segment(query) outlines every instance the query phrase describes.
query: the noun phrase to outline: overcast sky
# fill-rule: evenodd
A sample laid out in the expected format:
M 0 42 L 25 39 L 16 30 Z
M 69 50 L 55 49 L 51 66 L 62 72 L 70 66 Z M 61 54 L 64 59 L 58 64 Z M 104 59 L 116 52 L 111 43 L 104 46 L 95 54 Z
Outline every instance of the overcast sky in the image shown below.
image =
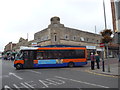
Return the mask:
M 20 37 L 27 38 L 27 32 L 29 35 L 29 40 L 33 40 L 34 38 L 34 33 L 35 33 L 46 28 L 47 28 L 50 23 L 50 18 L 54 16 L 56 16 L 60 17 L 61 21 L 59 21 L 67 27 L 73 28 L 81 30 L 95 33 L 95 24 L 96 26 L 97 33 L 104 29 L 104 21 L 103 4 L 103 0 L 0 0 L 0 51 L 2 51 L 4 50 L 4 46 L 10 42 L 17 43 Z M 110 0 L 105 0 L 106 9 L 107 25 L 108 28 L 112 29 L 112 22 L 111 9 Z

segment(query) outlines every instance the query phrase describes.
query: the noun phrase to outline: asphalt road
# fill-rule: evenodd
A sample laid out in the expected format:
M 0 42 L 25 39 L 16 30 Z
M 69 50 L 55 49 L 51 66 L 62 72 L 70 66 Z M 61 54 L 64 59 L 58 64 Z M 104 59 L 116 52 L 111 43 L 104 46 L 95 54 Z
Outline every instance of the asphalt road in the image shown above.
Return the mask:
M 61 68 L 48 68 L 32 69 L 28 69 L 16 70 L 13 66 L 13 62 L 11 61 L 2 61 L 2 76 L 0 76 L 0 79 L 2 79 L 2 88 L 8 88 L 12 90 L 12 88 L 17 88 L 16 90 L 22 90 L 18 88 L 20 88 L 25 88 L 29 90 L 31 88 L 33 90 L 35 88 L 79 88 L 79 89 L 80 90 L 80 88 L 114 88 L 118 88 L 118 78 L 104 76 L 100 75 L 97 75 L 84 71 L 91 67 L 86 66 L 82 67 L 67 68 L 69 67 Z M 0 62 L 1 64 L 1 59 Z

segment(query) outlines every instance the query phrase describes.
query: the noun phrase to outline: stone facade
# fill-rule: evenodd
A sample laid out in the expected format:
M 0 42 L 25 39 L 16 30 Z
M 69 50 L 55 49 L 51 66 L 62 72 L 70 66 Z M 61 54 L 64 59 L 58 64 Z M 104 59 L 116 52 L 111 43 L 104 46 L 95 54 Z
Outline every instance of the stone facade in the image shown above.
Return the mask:
M 14 43 L 10 42 L 5 46 L 4 50 L 5 52 L 10 51 L 14 50 L 12 49 L 17 45 Z
M 60 22 L 60 18 L 58 17 L 53 17 L 50 19 L 51 23 L 51 24 L 47 26 L 49 27 L 45 29 L 34 34 L 34 39 L 36 43 L 37 41 L 38 45 L 42 46 L 49 45 L 70 45 L 85 46 L 98 46 L 102 37 L 101 35 L 88 32 L 84 31 L 71 28 L 66 27 L 62 24 Z
M 18 43 L 16 43 L 16 45 L 13 49 L 13 50 L 18 51 L 19 51 L 20 47 L 23 46 L 31 47 L 33 42 L 36 42 L 34 40 L 28 41 L 28 39 L 25 39 L 21 37 L 22 38 L 20 38 Z
M 18 43 L 16 43 L 16 45 L 13 49 L 13 50 L 18 51 L 19 51 L 21 45 L 22 46 L 28 46 L 28 39 L 25 39 L 21 37 L 22 38 L 20 38 Z
M 111 5 L 112 17 L 113 29 L 113 30 L 115 33 L 117 29 L 116 24 L 116 13 L 115 6 L 115 2 L 113 2 L 115 1 L 111 2 Z
M 120 9 L 119 11 L 120 5 L 120 1 L 119 0 L 115 1 L 116 5 L 115 3 L 116 13 L 116 22 L 117 28 L 117 32 L 120 32 Z

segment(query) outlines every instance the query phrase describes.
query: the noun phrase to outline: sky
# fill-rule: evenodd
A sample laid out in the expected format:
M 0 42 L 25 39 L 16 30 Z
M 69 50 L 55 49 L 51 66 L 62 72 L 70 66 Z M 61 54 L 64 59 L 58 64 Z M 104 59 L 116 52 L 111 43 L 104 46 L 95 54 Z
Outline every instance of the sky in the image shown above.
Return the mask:
M 96 33 L 98 33 L 102 30 L 104 29 L 104 17 L 103 4 L 103 0 L 0 0 L 0 51 L 3 51 L 6 44 L 7 44 L 10 42 L 16 43 L 18 42 L 20 37 L 27 39 L 27 32 L 29 36 L 28 37 L 29 40 L 33 40 L 34 38 L 34 33 L 35 33 L 44 29 L 47 28 L 50 23 L 50 18 L 56 16 L 60 17 L 60 22 L 66 26 L 64 27 L 68 27 L 77 29 L 90 32 L 95 33 L 95 25 L 96 27 Z M 111 9 L 110 0 L 105 0 L 106 13 L 107 23 L 107 28 L 112 29 L 112 20 Z

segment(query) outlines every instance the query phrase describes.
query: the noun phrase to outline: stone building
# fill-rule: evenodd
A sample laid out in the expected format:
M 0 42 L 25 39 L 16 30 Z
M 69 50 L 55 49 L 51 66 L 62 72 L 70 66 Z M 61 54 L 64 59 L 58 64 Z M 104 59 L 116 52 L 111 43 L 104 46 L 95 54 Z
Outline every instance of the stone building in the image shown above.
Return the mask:
M 113 27 L 113 31 L 116 32 L 120 32 L 120 12 L 119 7 L 120 9 L 120 1 L 118 0 L 112 0 L 111 3 L 112 17 Z
M 10 42 L 5 46 L 4 50 L 5 52 L 10 51 L 14 50 L 12 49 L 17 45 L 14 43 Z
M 119 11 L 120 7 L 120 0 L 118 0 L 114 3 L 116 3 L 116 19 L 117 27 L 117 31 L 120 32 L 120 9 Z
M 28 46 L 28 39 L 25 39 L 21 37 L 22 38 L 20 38 L 18 43 L 16 43 L 16 45 L 13 49 L 13 50 L 18 51 L 19 51 L 20 47 L 23 46 Z
M 87 46 L 88 49 L 98 49 L 96 50 L 101 51 L 101 48 L 99 46 L 100 41 L 102 37 L 101 35 L 89 32 L 84 31 L 71 28 L 63 26 L 65 25 L 60 23 L 60 18 L 58 17 L 53 17 L 50 19 L 51 23 L 47 28 L 38 32 L 34 34 L 34 41 L 37 42 L 38 46 L 54 45 L 68 45 Z
M 39 45 L 43 46 L 48 45 L 72 45 L 87 46 L 85 45 L 94 46 L 98 46 L 98 45 L 100 42 L 102 36 L 101 35 L 88 32 L 84 31 L 71 28 L 66 27 L 62 24 L 60 22 L 60 18 L 58 17 L 54 17 L 52 18 L 51 19 L 51 23 L 48 27 L 48 28 L 45 29 L 34 34 L 34 39 L 38 44 Z
M 16 45 L 13 49 L 13 50 L 18 51 L 19 51 L 21 46 L 24 46 L 31 47 L 33 42 L 34 42 L 34 40 L 28 41 L 28 39 L 25 39 L 21 37 L 22 38 L 20 38 L 18 43 L 16 43 Z
M 109 46 L 112 47 L 111 53 L 112 51 L 113 55 L 117 56 L 117 54 L 120 54 L 120 9 L 119 11 L 120 5 L 120 0 L 113 0 L 111 3 L 112 16 L 113 24 L 113 28 L 114 34 L 113 38 L 112 45 Z

